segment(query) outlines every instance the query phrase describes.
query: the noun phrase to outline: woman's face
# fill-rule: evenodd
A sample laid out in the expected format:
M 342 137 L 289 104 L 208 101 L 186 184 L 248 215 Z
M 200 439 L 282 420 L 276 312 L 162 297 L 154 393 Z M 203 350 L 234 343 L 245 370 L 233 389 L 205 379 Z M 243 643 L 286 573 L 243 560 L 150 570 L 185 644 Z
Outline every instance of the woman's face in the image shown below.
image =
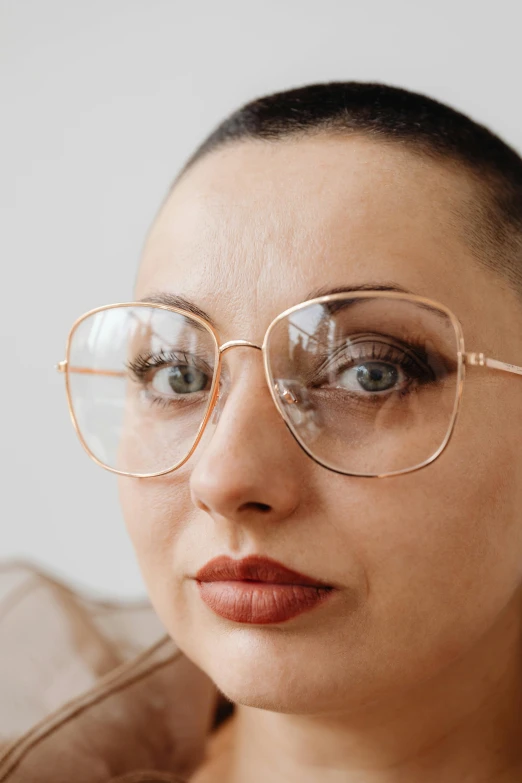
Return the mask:
M 522 377 L 469 367 L 460 414 L 452 440 L 439 458 L 418 472 L 379 480 L 338 475 L 314 463 L 298 446 L 276 411 L 264 378 L 261 353 L 244 347 L 223 354 L 231 384 L 220 416 L 188 462 L 176 472 L 154 479 L 120 479 L 123 512 L 155 610 L 179 646 L 235 702 L 286 712 L 316 713 L 350 708 L 400 692 L 434 676 L 471 649 L 489 630 L 501 636 L 504 619 L 517 606 L 522 575 L 522 449 L 520 445 Z M 334 139 L 318 136 L 309 140 L 236 144 L 201 159 L 178 184 L 164 206 L 148 238 L 136 291 L 137 300 L 161 291 L 181 295 L 207 311 L 215 321 L 222 341 L 242 339 L 260 344 L 272 318 L 320 288 L 396 284 L 449 306 L 461 321 L 468 350 L 477 350 L 513 364 L 522 364 L 522 311 L 516 296 L 475 260 L 467 244 L 462 206 L 475 196 L 464 175 L 389 146 L 352 137 Z M 338 588 L 332 600 L 284 623 L 261 625 L 240 624 L 215 615 L 201 599 L 194 575 L 207 561 L 224 554 L 237 559 L 253 554 L 269 557 Z

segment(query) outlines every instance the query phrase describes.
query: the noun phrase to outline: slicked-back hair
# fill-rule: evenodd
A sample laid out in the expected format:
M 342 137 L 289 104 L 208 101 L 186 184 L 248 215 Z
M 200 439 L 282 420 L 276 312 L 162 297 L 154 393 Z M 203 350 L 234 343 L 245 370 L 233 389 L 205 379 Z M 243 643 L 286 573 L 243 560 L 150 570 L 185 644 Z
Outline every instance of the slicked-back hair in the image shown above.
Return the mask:
M 213 151 L 240 141 L 257 140 L 272 142 L 321 134 L 355 134 L 379 141 L 396 143 L 414 153 L 439 162 L 456 164 L 472 181 L 476 188 L 476 197 L 471 204 L 466 204 L 458 216 L 471 249 L 479 261 L 505 278 L 522 295 L 522 159 L 518 153 L 487 128 L 452 108 L 431 98 L 403 89 L 376 83 L 334 82 L 306 86 L 265 96 L 244 105 L 223 121 L 201 144 L 185 165 L 176 182 L 199 160 Z

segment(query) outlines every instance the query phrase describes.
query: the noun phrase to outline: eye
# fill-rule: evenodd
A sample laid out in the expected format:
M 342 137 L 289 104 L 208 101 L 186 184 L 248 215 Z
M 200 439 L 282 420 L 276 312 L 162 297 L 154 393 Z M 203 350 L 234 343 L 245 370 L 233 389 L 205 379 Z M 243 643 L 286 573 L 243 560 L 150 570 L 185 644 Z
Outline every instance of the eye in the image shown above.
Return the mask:
M 150 384 L 152 389 L 163 396 L 169 396 L 173 392 L 177 395 L 186 395 L 196 393 L 204 390 L 208 387 L 209 381 L 209 377 L 195 366 L 179 364 L 166 366 L 156 371 L 153 376 Z
M 406 376 L 397 366 L 383 362 L 369 361 L 350 368 L 339 373 L 338 379 L 336 385 L 351 391 L 356 391 L 362 388 L 365 392 L 376 393 L 388 391 L 404 383 Z
M 421 356 L 422 349 L 417 349 L 410 345 L 400 343 L 392 338 L 380 336 L 370 339 L 366 335 L 363 339 L 352 338 L 347 345 L 341 347 L 322 367 L 319 374 L 321 382 L 316 385 L 324 388 L 340 389 L 356 395 L 377 399 L 379 395 L 386 396 L 393 391 L 402 394 L 419 387 L 436 381 L 436 375 L 425 358 Z

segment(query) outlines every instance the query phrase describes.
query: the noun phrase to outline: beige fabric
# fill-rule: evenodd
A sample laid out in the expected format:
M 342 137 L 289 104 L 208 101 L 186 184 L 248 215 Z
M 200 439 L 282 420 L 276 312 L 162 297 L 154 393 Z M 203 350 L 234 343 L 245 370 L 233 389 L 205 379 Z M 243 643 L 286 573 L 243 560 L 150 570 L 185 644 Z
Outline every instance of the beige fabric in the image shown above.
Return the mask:
M 214 684 L 177 649 L 165 634 L 149 603 L 103 602 L 88 598 L 32 566 L 11 563 L 0 565 L 0 783 L 105 783 L 116 780 L 127 783 L 186 780 L 202 759 L 218 701 Z

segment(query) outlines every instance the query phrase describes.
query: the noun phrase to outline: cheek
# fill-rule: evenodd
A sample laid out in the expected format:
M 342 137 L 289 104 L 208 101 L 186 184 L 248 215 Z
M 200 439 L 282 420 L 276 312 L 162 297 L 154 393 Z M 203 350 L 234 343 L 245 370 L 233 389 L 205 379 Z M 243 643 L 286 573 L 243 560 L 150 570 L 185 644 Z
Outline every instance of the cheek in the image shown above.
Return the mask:
M 363 599 L 358 614 L 359 623 L 342 611 L 323 627 L 297 637 L 285 646 L 283 634 L 275 634 L 268 655 L 250 642 L 242 648 L 195 612 L 183 578 L 191 564 L 203 561 L 209 529 L 207 518 L 191 504 L 188 474 L 184 469 L 163 478 L 146 480 L 120 479 L 120 495 L 126 522 L 153 605 L 163 623 L 182 648 L 223 687 L 248 695 L 262 681 L 268 689 L 274 676 L 274 688 L 307 677 L 308 696 L 316 692 L 317 699 L 344 698 L 358 688 L 365 694 L 406 686 L 431 676 L 471 647 L 493 624 L 522 582 L 521 453 L 518 437 L 522 423 L 515 402 L 483 408 L 469 393 L 450 445 L 434 463 L 417 472 L 389 479 L 352 479 L 315 467 L 298 518 L 284 520 L 281 530 L 290 547 L 306 545 L 303 557 L 316 571 L 323 567 L 340 583 L 347 583 L 351 574 Z M 234 667 L 222 667 L 225 660 L 234 660 Z M 245 681 L 245 693 L 237 684 Z M 271 664 L 276 655 L 278 668 Z
M 444 453 L 426 469 L 400 477 L 384 479 L 373 495 L 358 496 L 358 512 L 353 512 L 349 532 L 356 544 L 358 556 L 364 564 L 369 586 L 369 607 L 373 628 L 382 635 L 375 643 L 398 649 L 414 649 L 427 668 L 434 670 L 460 654 L 489 628 L 513 597 L 522 581 L 522 520 L 519 512 L 522 495 L 520 476 L 520 446 L 494 413 L 487 426 L 488 436 L 465 416 Z
M 126 526 L 135 550 L 140 569 L 150 598 L 156 611 L 165 625 L 170 628 L 170 615 L 175 610 L 182 611 L 184 578 L 190 566 L 187 560 L 191 545 L 187 540 L 195 509 L 191 501 L 188 489 L 188 479 L 182 470 L 176 475 L 169 475 L 152 479 L 133 479 L 122 477 L 119 482 L 119 494 Z

